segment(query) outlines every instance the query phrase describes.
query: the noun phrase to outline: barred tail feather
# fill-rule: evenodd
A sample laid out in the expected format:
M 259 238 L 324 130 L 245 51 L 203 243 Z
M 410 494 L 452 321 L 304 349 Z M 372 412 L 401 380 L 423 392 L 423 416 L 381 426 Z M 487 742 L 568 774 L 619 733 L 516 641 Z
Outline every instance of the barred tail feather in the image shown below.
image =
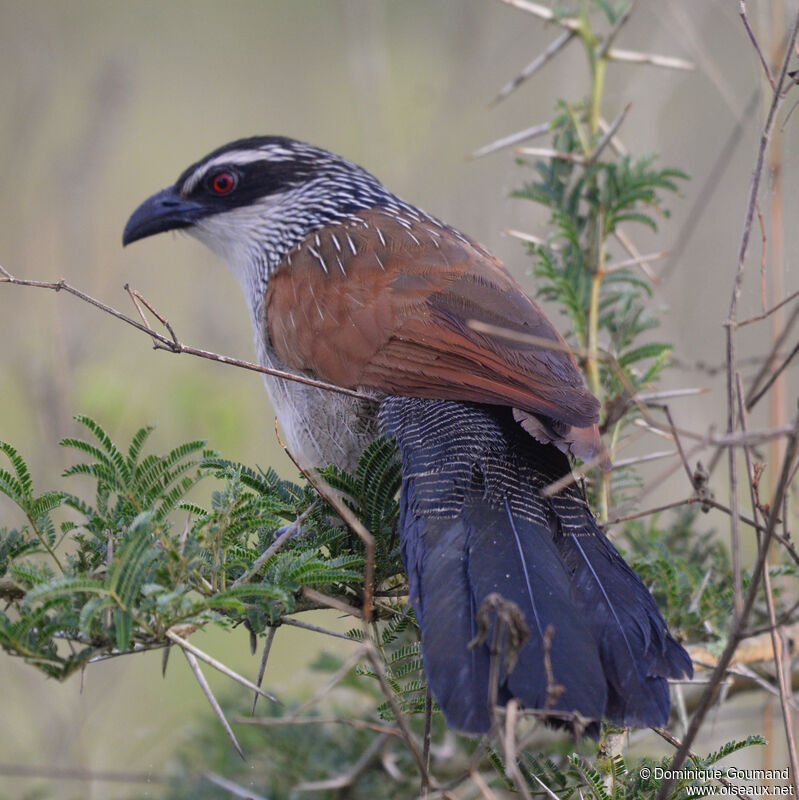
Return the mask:
M 561 720 L 572 711 L 592 721 L 586 731 L 596 736 L 601 716 L 626 725 L 664 725 L 669 715 L 668 678 L 691 674 L 690 658 L 669 633 L 650 593 L 601 532 L 575 486 L 551 499 L 544 499 L 539 490 L 568 471 L 568 461 L 557 449 L 529 438 L 514 421 L 509 409 L 453 402 L 389 397 L 381 405 L 381 423 L 386 433 L 396 438 L 403 460 L 400 530 L 402 554 L 409 578 L 410 594 L 421 630 L 423 659 L 429 684 L 451 727 L 478 734 L 490 729 L 489 686 L 491 633 L 476 647 L 469 646 L 478 632 L 477 613 L 487 596 L 496 593 L 515 604 L 525 616 L 530 632 L 513 671 L 501 670 L 496 698 L 501 705 L 516 696 L 525 707 L 553 712 Z M 544 633 L 549 625 L 554 629 L 549 651 L 556 692 L 548 685 L 544 659 Z

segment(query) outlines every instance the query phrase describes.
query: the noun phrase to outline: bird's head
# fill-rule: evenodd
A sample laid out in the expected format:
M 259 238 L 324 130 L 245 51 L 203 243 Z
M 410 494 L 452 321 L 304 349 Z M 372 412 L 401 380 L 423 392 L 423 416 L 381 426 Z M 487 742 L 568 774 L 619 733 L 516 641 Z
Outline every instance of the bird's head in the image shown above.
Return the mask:
M 355 211 L 385 204 L 394 199 L 377 179 L 355 164 L 326 150 L 284 137 L 267 136 L 238 140 L 215 150 L 185 170 L 173 185 L 151 196 L 136 209 L 128 221 L 123 234 L 123 245 L 166 231 L 181 230 L 199 239 L 222 257 L 240 281 L 251 303 L 259 302 L 269 276 L 287 252 L 314 230 L 342 220 Z

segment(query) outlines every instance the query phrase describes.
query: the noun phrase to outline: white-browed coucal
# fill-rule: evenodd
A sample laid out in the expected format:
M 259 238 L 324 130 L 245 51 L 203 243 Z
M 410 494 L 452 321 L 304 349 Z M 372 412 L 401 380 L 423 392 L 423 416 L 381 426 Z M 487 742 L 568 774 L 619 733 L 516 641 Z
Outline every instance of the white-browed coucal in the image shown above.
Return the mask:
M 123 234 L 124 245 L 163 231 L 185 229 L 222 256 L 241 284 L 249 306 L 261 364 L 296 371 L 370 395 L 367 401 L 267 375 L 266 385 L 292 453 L 305 463 L 353 469 L 364 447 L 381 432 L 396 439 L 401 456 L 400 541 L 413 604 L 421 630 L 423 661 L 429 684 L 450 725 L 468 732 L 490 729 L 489 682 L 491 634 L 475 647 L 479 611 L 488 595 L 499 594 L 522 610 L 530 633 L 512 670 L 499 675 L 498 703 L 517 697 L 525 708 L 545 709 L 561 719 L 576 711 L 594 734 L 602 716 L 622 725 L 659 726 L 666 724 L 670 708 L 667 680 L 692 674 L 690 658 L 670 634 L 650 593 L 602 533 L 575 484 L 550 497 L 540 491 L 569 471 L 569 455 L 587 458 L 598 453 L 598 402 L 586 387 L 558 332 L 497 260 L 475 241 L 392 194 L 377 178 L 342 157 L 287 137 L 246 138 L 219 148 L 185 170 L 174 184 L 149 198 L 132 214 Z M 472 319 L 511 333 L 491 334 L 474 330 Z M 554 692 L 545 667 L 546 650 L 559 692 Z

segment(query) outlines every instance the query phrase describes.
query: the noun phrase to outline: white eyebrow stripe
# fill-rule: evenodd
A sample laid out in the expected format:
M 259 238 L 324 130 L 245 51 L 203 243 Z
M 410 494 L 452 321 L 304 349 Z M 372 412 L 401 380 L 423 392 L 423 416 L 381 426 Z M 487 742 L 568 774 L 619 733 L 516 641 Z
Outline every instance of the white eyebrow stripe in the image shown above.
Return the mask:
M 182 190 L 185 194 L 191 192 L 205 176 L 209 171 L 218 166 L 227 165 L 245 165 L 262 161 L 275 162 L 291 161 L 295 158 L 294 154 L 284 148 L 272 147 L 265 149 L 246 149 L 226 152 L 203 164 L 185 181 Z

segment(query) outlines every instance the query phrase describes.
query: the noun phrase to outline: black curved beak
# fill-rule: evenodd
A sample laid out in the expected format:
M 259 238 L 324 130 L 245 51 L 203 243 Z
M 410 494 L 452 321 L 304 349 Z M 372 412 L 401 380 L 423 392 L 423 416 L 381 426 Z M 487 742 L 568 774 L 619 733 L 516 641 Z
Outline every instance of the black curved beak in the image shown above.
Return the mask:
M 208 213 L 208 209 L 196 201 L 184 197 L 173 187 L 168 187 L 147 199 L 133 212 L 124 229 L 122 241 L 124 246 L 136 241 L 162 232 L 189 227 Z

